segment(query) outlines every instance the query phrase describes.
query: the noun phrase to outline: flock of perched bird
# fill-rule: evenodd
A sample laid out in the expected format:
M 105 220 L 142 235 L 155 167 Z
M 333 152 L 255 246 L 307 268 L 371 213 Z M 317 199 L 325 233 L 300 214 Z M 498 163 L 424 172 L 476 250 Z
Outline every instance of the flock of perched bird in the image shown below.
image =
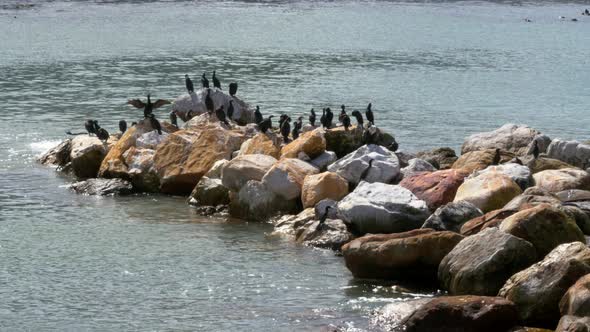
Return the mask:
M 215 109 L 211 93 L 210 85 L 205 72 L 201 77 L 201 84 L 204 89 L 207 89 L 204 102 L 206 110 L 210 115 L 215 114 L 219 121 L 229 126 L 228 117 L 231 121 L 234 111 L 233 100 L 230 100 L 228 108 L 226 113 L 223 105 Z M 152 126 L 159 134 L 162 134 L 161 125 L 153 113 L 153 110 L 171 103 L 170 101 L 163 99 L 159 99 L 152 103 L 150 94 L 148 94 L 146 103 L 139 99 L 134 99 L 128 100 L 127 104 L 131 105 L 139 109 L 143 109 L 145 119 L 149 119 Z M 279 130 L 285 143 L 289 141 L 289 135 L 291 134 L 293 140 L 298 138 L 303 126 L 303 118 L 301 115 L 294 123 L 291 130 L 291 118 L 285 114 L 281 114 L 279 120 Z M 95 135 L 101 140 L 106 141 L 109 137 L 109 133 L 98 125 L 98 121 L 94 120 L 87 120 L 85 124 L 86 131 L 90 135 Z M 254 114 L 255 122 L 261 132 L 265 133 L 272 128 L 272 114 L 265 119 L 260 111 L 260 107 L 257 105 Z M 329 129 L 333 127 L 333 121 L 334 115 L 331 109 L 329 107 L 322 109 L 322 114 L 320 118 L 320 123 L 324 128 Z M 338 119 L 347 131 L 351 126 L 351 120 L 346 111 L 345 105 L 341 105 L 341 111 Z M 369 103 L 365 112 L 369 127 L 374 125 L 374 117 L 371 103 Z M 364 120 L 362 115 L 357 109 L 350 114 L 356 119 L 358 127 L 364 128 Z M 189 94 L 194 94 L 194 85 L 188 74 L 185 77 L 185 85 Z M 212 79 L 214 88 L 222 90 L 221 83 L 216 76 L 216 71 L 213 71 Z M 233 82 L 229 84 L 229 94 L 233 97 L 237 93 L 238 87 L 237 83 Z M 311 125 L 316 127 L 316 113 L 312 107 L 308 118 Z M 170 112 L 170 121 L 174 126 L 178 127 L 177 116 L 175 112 Z M 127 129 L 127 124 L 125 120 L 120 120 L 119 125 L 119 129 L 123 134 Z M 67 131 L 66 133 L 70 135 L 79 135 L 85 133 L 74 133 Z M 137 123 L 133 121 L 132 126 Z

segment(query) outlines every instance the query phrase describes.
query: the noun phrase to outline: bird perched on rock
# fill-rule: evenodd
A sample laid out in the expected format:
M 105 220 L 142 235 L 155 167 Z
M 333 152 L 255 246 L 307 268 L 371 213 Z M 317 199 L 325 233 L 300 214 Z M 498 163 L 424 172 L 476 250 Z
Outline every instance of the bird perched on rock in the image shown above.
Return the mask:
M 205 105 L 207 110 L 209 114 L 212 114 L 214 111 L 214 103 L 210 95 L 211 90 L 209 88 L 205 99 Z
M 326 125 L 326 108 L 323 108 L 322 111 L 322 116 L 320 118 L 320 123 L 325 129 Z
M 224 111 L 224 107 L 222 104 L 221 107 L 216 110 L 215 113 L 218 119 L 218 120 L 222 122 L 228 126 L 229 126 L 229 122 L 226 119 L 226 115 Z
M 127 128 L 127 122 L 124 120 L 120 120 L 119 123 L 119 129 L 122 134 L 124 134 L 126 132 Z
M 373 163 L 373 159 L 369 159 L 368 166 L 361 174 L 359 180 L 359 182 L 365 180 L 371 168 Z
M 309 117 L 309 121 L 311 125 L 315 127 L 316 117 L 316 115 L 314 109 L 312 108 L 310 112 L 311 113 Z
M 283 123 L 288 117 L 286 114 L 281 114 L 279 118 L 279 128 L 281 128 Z
M 220 82 L 217 78 L 216 76 L 216 72 L 214 69 L 213 73 L 212 78 L 214 86 L 214 88 L 216 88 L 220 90 L 222 90 L 221 87 Z
M 255 119 L 255 123 L 259 124 L 263 121 L 263 117 L 260 111 L 260 109 L 258 105 L 257 105 L 254 113 Z
M 345 109 L 345 105 L 341 105 L 341 113 L 339 115 L 338 121 L 341 122 L 342 122 L 342 119 L 343 117 L 346 113 Z
M 495 151 L 494 157 L 491 165 L 499 165 L 501 160 L 500 148 L 496 148 Z
M 357 126 L 362 129 L 364 121 L 362 116 L 360 112 L 357 110 L 356 110 L 351 113 L 355 118 L 357 122 Z
M 334 115 L 333 114 L 330 108 L 326 108 L 326 119 L 325 117 L 326 124 L 325 128 L 329 129 L 332 127 L 332 123 Z
M 362 139 L 364 144 L 377 144 L 379 139 L 380 134 L 376 127 L 370 127 L 363 131 Z
M 374 125 L 374 117 L 371 107 L 372 109 L 372 103 L 369 103 L 368 105 L 365 113 L 368 121 L 369 123 L 370 121 L 371 125 Z
M 229 84 L 229 93 L 232 97 L 237 93 L 238 87 L 238 83 L 233 82 Z
M 322 229 L 324 226 L 324 224 L 327 219 L 329 212 L 329 210 L 333 207 L 329 206 L 326 206 L 323 214 L 320 218 L 319 222 L 317 226 L 317 228 Z
M 94 120 L 87 120 L 85 123 L 85 128 L 88 133 L 89 136 L 92 136 L 92 134 L 96 135 L 96 132 L 95 121 L 97 126 L 97 122 Z
M 194 92 L 194 86 L 192 81 L 189 77 L 188 74 L 185 74 L 185 82 L 186 88 L 189 93 Z
M 177 114 L 176 111 L 174 111 L 169 114 L 169 117 L 171 124 L 178 128 Z
M 344 127 L 347 132 L 348 130 L 351 125 L 351 120 L 349 116 L 348 116 L 343 108 L 340 116 L 340 120 Z
M 259 130 L 264 133 L 266 133 L 266 131 L 272 127 L 272 122 L 271 117 L 272 119 L 273 115 L 270 115 L 268 118 L 258 123 Z
M 293 127 L 292 136 L 293 140 L 297 139 L 299 136 L 299 132 L 301 131 L 303 124 L 303 118 L 301 115 L 296 122 L 295 122 Z
M 203 88 L 209 88 L 209 82 L 207 78 L 206 79 L 206 75 L 205 71 L 202 75 L 201 79 L 201 83 Z
M 108 131 L 107 131 L 99 126 L 97 121 L 94 121 L 94 124 L 97 138 L 104 142 L 105 142 L 109 139 L 110 135 L 109 135 Z
M 148 94 L 147 97 L 147 103 L 142 102 L 140 99 L 136 99 L 128 100 L 127 104 L 129 104 L 139 109 L 143 108 L 144 112 L 144 118 L 148 118 L 152 113 L 153 109 L 156 109 L 162 106 L 167 104 L 171 104 L 171 102 L 167 100 L 162 99 L 158 99 L 155 103 L 152 103 L 150 98 L 150 94 Z
M 162 132 L 161 125 L 157 119 L 156 119 L 154 114 L 150 114 L 149 118 L 152 128 L 157 131 L 159 135 L 162 135 Z
M 291 118 L 290 117 L 286 117 L 282 123 L 280 127 L 280 131 L 283 138 L 284 143 L 287 143 L 288 141 L 288 137 L 290 133 L 291 129 L 290 122 L 291 122 Z
M 232 120 L 234 111 L 233 100 L 230 100 L 227 112 L 227 117 L 230 119 L 228 120 Z
M 533 151 L 532 151 L 534 159 L 538 159 L 540 152 L 539 145 L 538 147 L 538 142 L 535 140 L 534 139 Z

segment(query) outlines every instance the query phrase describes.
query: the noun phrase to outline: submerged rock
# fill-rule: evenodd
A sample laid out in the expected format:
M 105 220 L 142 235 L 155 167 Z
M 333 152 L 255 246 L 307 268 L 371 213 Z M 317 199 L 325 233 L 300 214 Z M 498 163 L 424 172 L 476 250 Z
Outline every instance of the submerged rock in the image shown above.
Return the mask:
M 42 164 L 48 166 L 64 166 L 70 162 L 70 154 L 72 146 L 72 139 L 66 139 L 56 146 L 50 149 L 37 158 L 37 161 Z
M 342 220 L 336 220 L 328 219 L 320 226 L 318 221 L 308 223 L 296 230 L 297 236 L 296 242 L 306 245 L 321 248 L 329 249 L 337 251 L 340 250 L 343 245 L 353 239 L 355 237 L 348 231 L 347 227 Z
M 482 211 L 474 205 L 468 202 L 462 201 L 458 202 L 452 202 L 438 208 L 425 222 L 421 228 L 428 228 L 440 231 L 450 231 L 459 233 L 463 224 L 472 219 L 483 215 Z
M 346 222 L 352 225 L 356 232 L 361 234 L 370 233 L 391 233 L 402 232 L 418 228 L 422 225 L 430 213 L 424 201 L 420 200 L 408 190 L 400 186 L 380 183 L 370 183 L 362 181 L 357 188 L 338 203 L 338 209 L 340 217 Z
M 584 243 L 578 242 L 559 245 L 541 261 L 513 275 L 504 285 L 498 294 L 515 303 L 521 317 L 525 323 L 537 326 L 552 328 L 556 326 L 560 318 L 559 302 L 568 289 L 580 278 L 590 272 L 590 249 Z
M 408 189 L 419 198 L 425 201 L 430 209 L 434 210 L 443 205 L 453 201 L 456 195 L 458 189 L 463 182 L 468 173 L 461 170 L 445 170 L 428 173 L 424 173 L 405 178 L 400 182 L 400 186 Z
M 487 172 L 472 178 L 466 179 L 458 189 L 453 202 L 464 201 L 468 201 L 476 206 L 484 212 L 488 212 L 497 209 L 501 208 L 507 203 L 522 192 L 520 188 L 510 177 L 498 172 Z
M 474 151 L 499 148 L 502 150 L 507 151 L 520 156 L 527 154 L 534 139 L 541 134 L 539 131 L 524 125 L 506 124 L 501 127 L 493 131 L 474 134 L 466 138 L 462 146 L 461 153 L 463 154 Z
M 104 196 L 109 195 L 127 195 L 132 193 L 133 188 L 131 183 L 127 181 L 120 179 L 100 179 L 94 178 L 83 181 L 74 183 L 69 186 L 74 191 L 79 194 Z
M 424 151 L 416 153 L 416 157 L 424 160 L 441 170 L 447 169 L 451 168 L 454 163 L 458 158 L 455 152 L 452 148 L 445 147 L 441 148 L 436 148 L 432 150 Z
M 200 181 L 194 189 L 190 196 L 189 203 L 194 205 L 207 206 L 212 206 L 225 205 L 229 204 L 229 191 L 222 183 L 221 179 L 212 179 L 205 176 L 200 179 Z
M 508 300 L 498 297 L 489 297 L 468 295 L 466 296 L 444 296 L 433 299 L 415 311 L 408 317 L 403 322 L 406 327 L 405 331 L 412 332 L 433 331 L 444 332 L 467 331 L 480 332 L 489 331 L 506 331 L 511 327 L 515 326 L 519 321 L 518 313 L 514 304 Z
M 442 287 L 451 294 L 462 295 L 466 294 L 483 295 L 496 295 L 504 283 L 515 273 L 529 266 L 535 262 L 537 257 L 536 252 L 532 244 L 524 240 L 501 231 L 496 228 L 487 228 L 474 235 L 465 238 L 448 253 L 441 262 L 438 269 L 438 277 Z
M 372 144 L 363 146 L 329 166 L 328 170 L 336 173 L 345 179 L 350 183 L 356 185 L 359 181 L 362 174 L 369 166 L 369 160 L 373 160 L 372 166 L 369 170 L 364 180 L 367 182 L 374 182 L 391 183 L 400 173 L 400 168 L 399 161 L 394 153 L 381 146 Z
M 420 229 L 402 233 L 390 234 L 367 235 L 356 239 L 343 246 L 343 252 L 347 267 L 353 274 L 357 278 L 384 279 L 401 279 L 412 280 L 417 278 L 432 282 L 436 281 L 436 271 L 441 260 L 463 237 L 455 233 L 443 231 L 439 232 L 429 229 Z

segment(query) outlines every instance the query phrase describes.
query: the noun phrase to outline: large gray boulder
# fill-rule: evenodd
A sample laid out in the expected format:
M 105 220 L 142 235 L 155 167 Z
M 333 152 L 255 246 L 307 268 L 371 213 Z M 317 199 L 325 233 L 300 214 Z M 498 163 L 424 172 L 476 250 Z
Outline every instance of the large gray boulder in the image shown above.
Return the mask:
M 418 158 L 414 158 L 409 161 L 407 166 L 401 169 L 401 173 L 402 173 L 404 178 L 412 176 L 422 172 L 433 172 L 437 170 L 435 167 L 426 161 Z
M 452 202 L 438 208 L 425 222 L 422 226 L 422 228 L 430 228 L 436 230 L 442 231 L 446 230 L 459 233 L 462 225 L 466 222 L 477 217 L 483 216 L 483 212 L 473 204 L 465 201 L 461 201 L 457 202 Z
M 79 178 L 93 178 L 97 176 L 101 164 L 107 153 L 109 148 L 107 144 L 101 141 L 95 136 L 78 135 L 72 139 L 71 144 L 70 157 L 73 173 Z
M 262 181 L 268 189 L 287 200 L 292 200 L 301 197 L 301 190 L 306 176 L 319 173 L 319 169 L 308 163 L 299 159 L 293 158 L 282 158 L 273 165 L 264 176 Z
M 238 192 L 230 192 L 230 199 L 229 212 L 231 216 L 247 220 L 260 221 L 266 221 L 272 217 L 279 215 L 296 213 L 298 209 L 298 204 L 297 200 L 286 200 L 269 189 L 261 182 L 253 180 L 249 180 Z
M 329 249 L 337 251 L 340 250 L 343 245 L 352 240 L 355 237 L 349 232 L 347 227 L 342 220 L 334 219 L 327 219 L 321 226 L 317 220 L 306 224 L 297 230 L 297 236 L 296 241 L 302 244 L 315 247 Z
M 534 263 L 537 257 L 534 247 L 529 242 L 501 231 L 496 228 L 486 228 L 478 233 L 468 237 L 457 244 L 449 254 L 444 257 L 439 266 L 438 277 L 442 287 L 451 294 L 463 295 L 467 294 L 480 295 L 495 295 L 509 277 Z
M 558 246 L 541 261 L 524 270 L 517 273 L 508 279 L 498 294 L 515 303 L 521 317 L 526 324 L 550 328 L 554 328 L 560 319 L 559 303 L 566 292 L 578 279 L 590 272 L 590 249 L 583 242 L 573 242 Z
M 261 154 L 250 154 L 248 155 L 242 155 L 235 158 L 230 161 L 222 168 L 221 175 L 223 185 L 233 191 L 239 191 L 249 180 L 261 181 L 264 176 L 278 160 L 270 156 Z
M 519 187 L 523 190 L 533 185 L 533 181 L 532 174 L 529 168 L 526 166 L 514 163 L 507 163 L 495 166 L 490 166 L 483 170 L 477 171 L 470 177 L 475 177 L 481 174 L 492 172 L 498 172 L 508 176 L 515 182 L 519 185 Z
M 373 160 L 372 166 L 364 180 L 371 183 L 375 182 L 390 183 L 400 175 L 400 163 L 395 153 L 390 151 L 383 146 L 370 144 L 362 146 L 355 151 L 347 155 L 338 161 L 328 166 L 328 170 L 336 173 L 346 179 L 349 183 L 356 184 L 358 183 L 362 173 L 367 169 L 369 160 Z
M 104 196 L 109 195 L 126 195 L 131 194 L 133 189 L 132 184 L 128 181 L 121 179 L 112 179 L 94 178 L 74 183 L 69 186 L 69 188 L 80 194 Z
M 417 198 L 412 192 L 398 185 L 390 185 L 382 183 L 370 183 L 362 181 L 356 189 L 341 200 L 338 204 L 338 208 L 339 216 L 346 222 L 352 225 L 356 231 L 362 234 L 369 233 L 397 233 L 419 228 L 428 217 L 430 213 L 425 202 Z
M 336 161 L 337 159 L 336 153 L 331 151 L 325 151 L 317 157 L 311 160 L 310 163 L 316 167 L 321 171 L 325 171 L 329 165 L 330 165 Z
M 229 191 L 222 183 L 221 179 L 213 179 L 206 177 L 202 177 L 197 185 L 191 194 L 188 202 L 194 205 L 205 206 L 210 206 L 225 205 L 229 203 Z
M 176 113 L 183 121 L 187 121 L 187 128 L 193 125 L 188 121 L 192 118 L 208 112 L 204 103 L 208 89 L 202 88 L 192 93 L 179 96 L 174 101 L 172 107 L 172 111 Z M 248 105 L 237 97 L 233 97 L 217 89 L 210 89 L 211 91 L 210 95 L 214 104 L 214 109 L 217 109 L 223 105 L 225 111 L 227 112 L 230 102 L 233 101 L 234 112 L 233 113 L 232 119 L 242 125 L 253 121 L 253 110 L 249 110 Z
M 571 165 L 585 169 L 590 166 L 590 145 L 574 140 L 573 141 L 569 141 L 558 139 L 554 139 L 549 146 L 547 152 L 548 157 L 566 162 Z
M 495 130 L 488 132 L 479 133 L 469 136 L 464 142 L 462 146 L 461 153 L 464 154 L 468 152 L 489 149 L 494 149 L 498 148 L 504 151 L 508 151 L 521 156 L 527 154 L 534 139 L 541 134 L 539 131 L 524 125 L 506 124 Z

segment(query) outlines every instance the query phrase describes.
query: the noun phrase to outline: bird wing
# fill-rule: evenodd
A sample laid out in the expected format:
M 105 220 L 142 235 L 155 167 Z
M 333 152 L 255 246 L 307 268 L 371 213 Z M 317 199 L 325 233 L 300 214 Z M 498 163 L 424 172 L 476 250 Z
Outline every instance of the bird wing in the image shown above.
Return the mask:
M 132 99 L 127 101 L 127 104 L 134 106 L 136 108 L 140 109 L 145 108 L 146 104 L 141 101 L 142 100 L 136 99 Z
M 167 100 L 162 99 L 158 99 L 153 105 L 154 110 L 155 109 L 167 104 L 171 104 L 171 102 Z

